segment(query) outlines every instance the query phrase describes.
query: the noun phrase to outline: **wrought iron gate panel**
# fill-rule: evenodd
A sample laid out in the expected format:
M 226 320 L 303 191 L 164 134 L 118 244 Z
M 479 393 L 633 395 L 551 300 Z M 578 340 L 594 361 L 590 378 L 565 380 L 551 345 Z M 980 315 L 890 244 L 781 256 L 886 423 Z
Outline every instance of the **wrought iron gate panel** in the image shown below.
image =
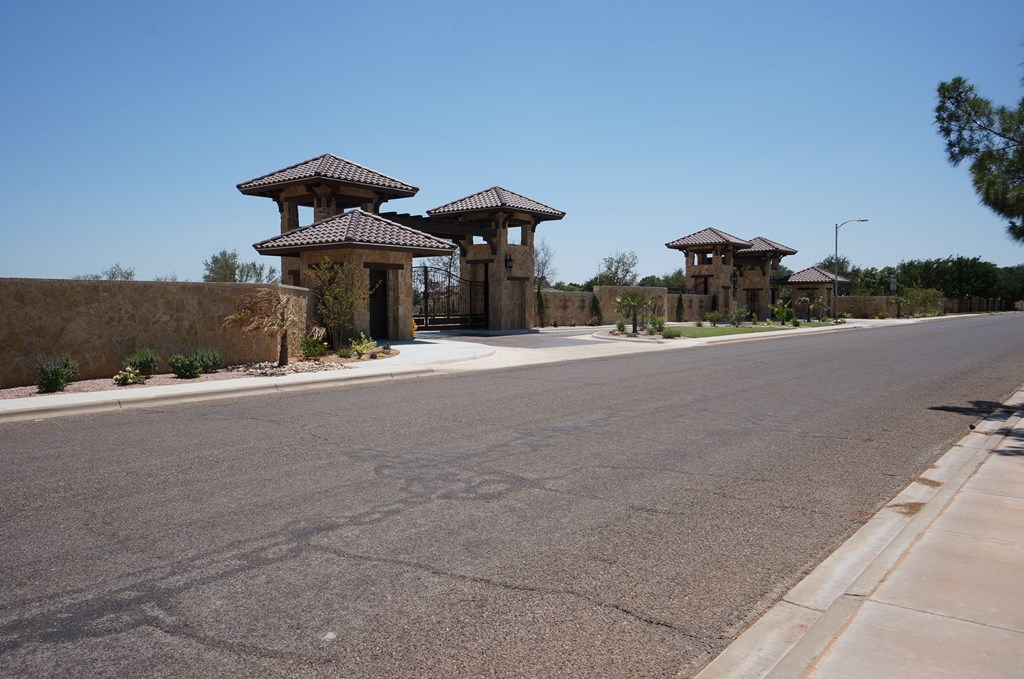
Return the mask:
M 420 329 L 461 328 L 487 328 L 487 308 L 488 300 L 487 281 L 470 281 L 443 269 L 424 266 L 414 269 L 413 283 L 414 293 L 414 319 Z

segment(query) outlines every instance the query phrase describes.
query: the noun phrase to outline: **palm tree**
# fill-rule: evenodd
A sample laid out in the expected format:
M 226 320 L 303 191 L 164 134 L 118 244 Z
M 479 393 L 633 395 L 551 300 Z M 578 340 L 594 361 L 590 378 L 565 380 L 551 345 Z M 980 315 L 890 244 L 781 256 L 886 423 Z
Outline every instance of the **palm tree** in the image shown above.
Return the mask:
M 633 334 L 638 333 L 638 316 L 645 314 L 650 310 L 653 300 L 649 299 L 642 293 L 638 291 L 627 291 L 620 294 L 615 301 L 615 306 L 617 313 L 631 317 Z
M 276 335 L 279 341 L 279 351 L 278 366 L 285 366 L 288 362 L 288 329 L 292 326 L 303 327 L 298 301 L 295 297 L 281 293 L 277 288 L 260 288 L 254 293 L 241 298 L 237 312 L 225 318 L 224 325 L 241 329 L 246 334 L 254 333 Z

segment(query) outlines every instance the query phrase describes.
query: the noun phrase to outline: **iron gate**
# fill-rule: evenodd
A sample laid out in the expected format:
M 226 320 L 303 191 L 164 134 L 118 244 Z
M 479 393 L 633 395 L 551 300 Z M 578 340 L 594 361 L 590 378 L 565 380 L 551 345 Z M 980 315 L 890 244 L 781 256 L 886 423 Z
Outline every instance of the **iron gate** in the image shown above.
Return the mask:
M 414 320 L 420 329 L 460 328 L 487 328 L 488 281 L 470 281 L 443 269 L 425 266 L 414 269 L 413 285 L 414 291 Z

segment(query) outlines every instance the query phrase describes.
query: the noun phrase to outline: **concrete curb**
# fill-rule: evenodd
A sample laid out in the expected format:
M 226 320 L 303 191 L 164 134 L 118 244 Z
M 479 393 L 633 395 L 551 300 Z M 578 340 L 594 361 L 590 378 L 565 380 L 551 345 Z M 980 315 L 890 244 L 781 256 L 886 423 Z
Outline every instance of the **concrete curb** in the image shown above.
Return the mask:
M 348 375 L 332 375 L 328 373 L 309 373 L 281 377 L 247 378 L 204 383 L 199 385 L 175 385 L 171 387 L 152 387 L 153 392 L 144 393 L 140 390 L 115 397 L 108 395 L 112 392 L 92 392 L 101 396 L 61 403 L 27 403 L 13 407 L 5 406 L 0 400 L 0 423 L 13 422 L 146 407 L 239 397 L 260 395 L 363 383 L 423 375 L 435 372 L 431 366 L 411 366 L 387 371 Z M 302 377 L 306 378 L 283 381 L 289 377 Z
M 838 636 L 864 603 L 926 530 L 941 515 L 961 489 L 1004 438 L 1024 417 L 1009 411 L 1024 402 L 1024 388 L 1020 388 L 1001 408 L 982 420 L 972 433 L 962 438 L 937 460 L 934 466 L 901 492 L 695 676 L 699 679 L 749 678 L 794 679 L 805 675 L 816 660 Z M 922 505 L 912 517 L 898 517 L 895 509 L 908 503 Z

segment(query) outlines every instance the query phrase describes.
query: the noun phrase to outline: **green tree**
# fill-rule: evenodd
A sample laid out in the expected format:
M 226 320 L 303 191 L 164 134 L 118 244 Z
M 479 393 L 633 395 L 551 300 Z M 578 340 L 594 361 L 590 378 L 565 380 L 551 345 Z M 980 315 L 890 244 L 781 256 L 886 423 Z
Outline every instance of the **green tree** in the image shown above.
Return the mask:
M 316 296 L 316 308 L 321 324 L 330 331 L 335 348 L 340 348 L 346 340 L 353 336 L 355 311 L 366 303 L 371 292 L 368 282 L 363 270 L 355 260 L 351 258 L 334 261 L 323 255 L 320 260 L 307 267 L 307 272 L 312 281 L 312 287 Z
M 75 275 L 72 279 L 79 280 L 121 280 L 126 281 L 135 279 L 135 271 L 133 267 L 122 267 L 119 263 L 115 263 L 114 265 L 107 269 L 102 270 L 101 274 L 85 274 Z
M 842 284 L 844 290 L 848 290 L 849 293 L 854 293 L 862 288 L 862 269 L 854 264 L 845 256 L 840 255 L 838 261 L 838 272 L 839 276 L 846 278 L 851 282 L 848 284 Z M 835 255 L 830 255 L 814 265 L 831 273 L 836 271 L 835 264 L 836 260 Z
M 203 282 L 234 282 L 257 283 L 270 283 L 276 281 L 278 274 L 276 268 L 272 266 L 268 269 L 264 263 L 250 262 L 240 262 L 237 250 L 228 251 L 222 250 L 203 262 L 204 269 Z
M 851 290 L 851 294 L 858 295 L 883 296 L 890 294 L 890 280 L 892 275 L 896 274 L 896 269 L 890 266 L 880 268 L 868 267 L 861 270 L 857 287 Z
M 592 290 L 595 285 L 610 286 L 631 286 L 636 284 L 638 277 L 637 269 L 638 263 L 638 257 L 633 251 L 628 252 L 619 252 L 604 258 L 597 274 L 584 285 L 585 289 Z
M 637 285 L 644 287 L 660 287 L 664 286 L 664 281 L 662 277 L 654 275 L 649 275 L 642 278 L 638 281 Z
M 1013 301 L 1024 300 L 1024 264 L 1000 268 L 1000 295 L 1004 300 Z
M 638 326 L 640 319 L 646 316 L 650 311 L 653 300 L 650 299 L 640 291 L 625 291 L 618 296 L 615 301 L 615 306 L 617 313 L 630 317 L 632 324 L 632 331 L 635 335 L 638 331 Z
M 671 290 L 685 290 L 687 286 L 685 272 L 683 268 L 679 268 L 662 276 L 663 281 L 663 285 Z
M 955 167 L 965 160 L 970 161 L 970 171 L 973 185 L 982 203 L 1007 221 L 1007 232 L 1015 241 L 1024 242 L 1024 97 L 1019 101 L 1016 108 L 995 105 L 989 100 L 978 95 L 973 85 L 960 76 L 950 81 L 940 83 L 937 91 L 938 103 L 935 109 L 935 119 L 939 133 L 946 141 L 947 160 Z
M 278 277 L 278 273 L 275 267 L 271 266 L 268 269 L 265 263 L 247 262 L 239 265 L 237 273 L 237 282 L 250 283 L 268 283 L 275 282 Z
M 559 281 L 550 286 L 554 289 L 567 292 L 579 292 L 587 290 L 586 286 L 578 283 L 566 283 L 562 281 Z
M 986 298 L 998 297 L 1001 293 L 1001 278 L 999 268 L 993 263 L 982 260 L 978 257 L 969 258 L 961 256 L 954 257 L 950 256 L 944 259 L 902 261 L 895 269 L 901 287 L 908 287 L 940 290 L 946 297 L 961 297 L 972 296 Z
M 203 264 L 205 272 L 203 276 L 203 281 L 208 282 L 237 282 L 238 278 L 239 262 L 239 257 L 236 249 L 230 252 L 223 250 L 211 256 L 210 260 L 204 260 Z

